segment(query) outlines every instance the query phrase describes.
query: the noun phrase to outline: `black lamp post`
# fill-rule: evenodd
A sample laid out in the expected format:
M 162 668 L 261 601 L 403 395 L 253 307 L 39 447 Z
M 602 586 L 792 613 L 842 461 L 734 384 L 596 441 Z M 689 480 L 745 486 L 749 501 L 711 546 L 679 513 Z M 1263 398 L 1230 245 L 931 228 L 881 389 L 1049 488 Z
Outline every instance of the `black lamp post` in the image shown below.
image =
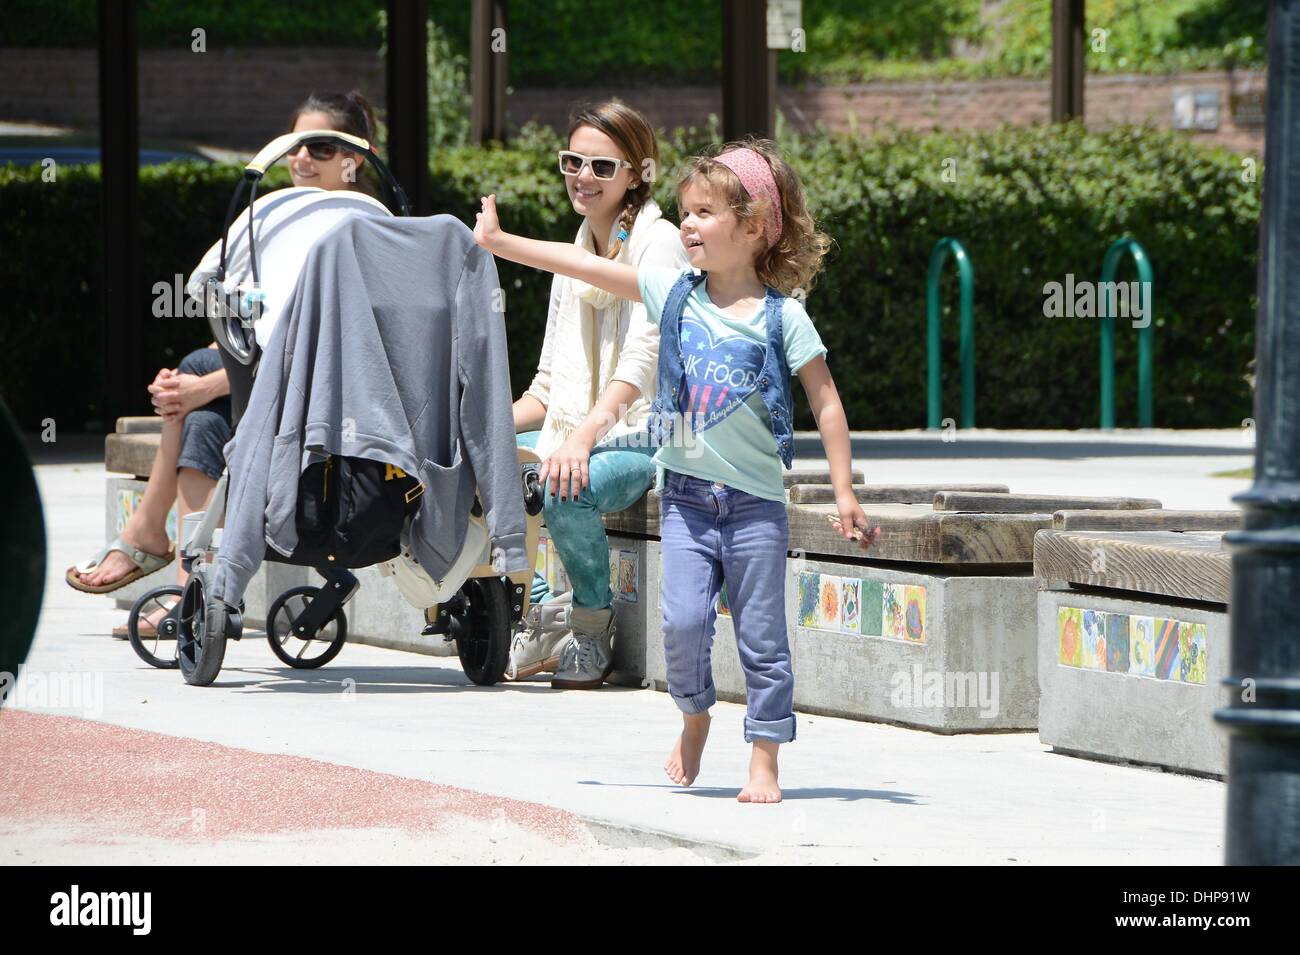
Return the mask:
M 1229 734 L 1226 863 L 1240 865 L 1300 865 L 1300 588 L 1300 0 L 1272 0 L 1268 32 L 1268 85 L 1257 323 L 1255 421 L 1255 479 L 1251 488 L 1233 499 L 1244 508 L 1245 529 L 1224 535 L 1234 554 L 1231 606 L 1232 657 L 1226 684 L 1232 688 L 1231 704 L 1214 715 Z

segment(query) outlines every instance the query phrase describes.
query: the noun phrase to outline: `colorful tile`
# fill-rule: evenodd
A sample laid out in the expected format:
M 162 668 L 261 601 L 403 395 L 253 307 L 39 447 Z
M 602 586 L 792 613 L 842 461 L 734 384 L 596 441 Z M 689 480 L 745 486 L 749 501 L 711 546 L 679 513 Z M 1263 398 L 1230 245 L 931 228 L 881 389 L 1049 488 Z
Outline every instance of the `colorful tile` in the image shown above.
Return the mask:
M 816 628 L 818 624 L 818 609 L 820 593 L 820 573 L 805 571 L 799 574 L 797 585 L 797 604 L 798 610 L 797 621 L 799 626 L 807 628 Z
M 1181 670 L 1179 659 L 1180 644 L 1179 637 L 1182 624 L 1177 620 L 1165 618 L 1154 618 L 1154 659 L 1155 677 L 1164 680 L 1179 680 Z
M 905 610 L 906 606 L 906 586 L 901 584 L 885 584 L 882 593 L 882 610 L 883 636 L 891 639 L 900 640 L 906 640 Z
M 615 586 L 612 588 L 616 597 L 630 603 L 638 603 L 639 556 L 635 550 L 620 550 L 617 554 Z
M 717 612 L 719 616 L 725 616 L 730 617 L 731 615 L 726 589 L 726 584 L 724 580 L 720 587 L 717 603 Z
M 926 588 L 922 585 L 904 585 L 904 637 L 908 642 L 917 643 L 925 643 L 926 597 Z
M 1166 618 L 1061 607 L 1058 611 L 1059 662 L 1065 665 L 1201 685 L 1206 683 L 1207 627 L 1203 624 Z
M 861 583 L 860 592 L 860 631 L 863 635 L 872 636 L 882 636 L 883 602 L 883 582 L 863 579 Z
M 842 609 L 842 631 L 847 633 L 856 634 L 860 632 L 861 603 L 860 593 L 862 583 L 858 578 L 840 578 L 840 602 Z
M 1081 665 L 1082 651 L 1082 611 L 1077 608 L 1060 607 L 1058 611 L 1058 659 L 1061 664 L 1077 667 Z
M 1084 610 L 1082 614 L 1082 624 L 1081 667 L 1102 670 L 1106 669 L 1105 634 L 1105 612 L 1093 610 Z
M 1128 673 L 1130 664 L 1129 637 L 1130 628 L 1129 615 L 1110 612 L 1105 614 L 1106 654 L 1106 670 L 1110 672 Z
M 819 590 L 817 614 L 817 628 L 825 630 L 837 631 L 841 630 L 842 610 L 840 599 L 839 577 L 833 575 L 819 574 Z
M 1130 674 L 1142 676 L 1155 676 L 1155 660 L 1154 621 L 1152 617 L 1132 615 L 1130 619 Z
M 1182 682 L 1203 685 L 1207 683 L 1206 670 L 1207 665 L 1206 646 L 1206 626 L 1202 623 L 1183 623 L 1180 632 L 1180 668 L 1177 678 Z

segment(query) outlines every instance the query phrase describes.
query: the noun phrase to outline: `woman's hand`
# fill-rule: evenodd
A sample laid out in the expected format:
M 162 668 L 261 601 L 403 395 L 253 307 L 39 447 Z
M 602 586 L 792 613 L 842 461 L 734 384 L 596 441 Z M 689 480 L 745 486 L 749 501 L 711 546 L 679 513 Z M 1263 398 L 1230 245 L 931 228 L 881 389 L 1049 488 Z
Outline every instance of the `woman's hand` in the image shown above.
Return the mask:
M 153 382 L 147 387 L 155 413 L 167 420 L 169 412 L 164 410 L 162 397 L 164 393 L 169 396 L 166 400 L 167 406 L 171 405 L 172 380 L 178 373 L 177 369 L 161 368 L 157 374 Z
M 836 503 L 838 514 L 838 519 L 834 517 L 829 518 L 837 533 L 845 539 L 857 541 L 863 551 L 868 550 L 878 538 L 880 531 L 879 525 L 872 526 L 855 497 L 850 495 L 837 495 Z
M 550 487 L 547 493 L 554 495 L 558 493 L 561 500 L 568 496 L 576 499 L 583 489 L 589 486 L 589 461 L 592 444 L 579 434 L 573 434 L 542 463 L 539 470 L 539 483 L 545 488 L 549 481 Z
M 208 403 L 212 397 L 203 379 L 208 376 L 200 376 L 172 372 L 165 379 L 161 376 L 149 387 L 155 412 L 169 422 L 178 420 L 191 411 Z
M 490 195 L 481 199 L 481 210 L 476 217 L 476 224 L 473 231 L 474 238 L 478 245 L 491 252 L 496 240 L 500 237 L 501 231 L 496 206 L 495 195 Z

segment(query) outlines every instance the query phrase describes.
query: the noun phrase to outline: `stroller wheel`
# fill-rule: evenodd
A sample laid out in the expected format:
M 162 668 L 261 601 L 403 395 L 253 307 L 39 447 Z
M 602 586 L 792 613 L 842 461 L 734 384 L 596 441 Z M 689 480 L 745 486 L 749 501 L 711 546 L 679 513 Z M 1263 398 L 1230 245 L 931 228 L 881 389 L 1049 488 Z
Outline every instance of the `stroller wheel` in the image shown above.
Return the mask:
M 335 610 L 325 623 L 312 634 L 299 634 L 294 632 L 295 624 L 322 590 L 318 587 L 307 585 L 292 588 L 281 594 L 268 609 L 266 627 L 267 639 L 273 652 L 284 663 L 292 667 L 306 669 L 317 668 L 329 662 L 340 652 L 347 638 L 347 618 L 342 606 Z
M 180 586 L 172 585 L 151 590 L 138 599 L 130 610 L 127 622 L 128 639 L 134 651 L 143 661 L 156 668 L 171 669 L 178 667 L 176 638 L 179 627 L 179 603 L 184 591 Z M 166 612 L 155 628 L 155 634 L 151 636 L 141 635 L 142 622 L 147 625 L 148 618 L 161 609 Z M 166 648 L 167 653 L 159 654 L 159 648 Z
M 177 657 L 182 674 L 187 684 L 199 686 L 209 686 L 219 673 L 223 662 L 228 626 L 243 626 L 238 613 L 232 614 L 220 603 L 210 604 L 201 573 L 192 573 L 181 599 L 177 637 Z
M 468 578 L 461 590 L 469 605 L 463 616 L 452 616 L 452 634 L 456 642 L 458 655 L 466 676 L 474 683 L 481 686 L 491 686 L 503 678 L 508 659 L 512 628 L 512 620 L 509 608 L 508 582 L 501 577 Z

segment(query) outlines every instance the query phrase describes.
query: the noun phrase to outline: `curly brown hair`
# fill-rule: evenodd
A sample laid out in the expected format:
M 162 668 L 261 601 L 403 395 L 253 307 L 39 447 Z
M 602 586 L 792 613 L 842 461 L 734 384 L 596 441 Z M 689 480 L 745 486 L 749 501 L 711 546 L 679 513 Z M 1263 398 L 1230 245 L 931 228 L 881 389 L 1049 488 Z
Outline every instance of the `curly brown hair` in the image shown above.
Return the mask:
M 760 281 L 786 295 L 810 290 L 831 247 L 831 238 L 819 230 L 807 208 L 803 186 L 796 172 L 782 157 L 773 141 L 751 138 L 709 148 L 703 154 L 689 160 L 677 183 L 678 197 L 691 184 L 700 184 L 729 207 L 742 224 L 754 220 L 764 221 L 771 213 L 770 201 L 762 196 L 751 196 L 733 171 L 715 160 L 717 156 L 732 149 L 747 148 L 757 152 L 769 164 L 781 199 L 782 231 L 777 241 L 756 255 L 755 270 Z

